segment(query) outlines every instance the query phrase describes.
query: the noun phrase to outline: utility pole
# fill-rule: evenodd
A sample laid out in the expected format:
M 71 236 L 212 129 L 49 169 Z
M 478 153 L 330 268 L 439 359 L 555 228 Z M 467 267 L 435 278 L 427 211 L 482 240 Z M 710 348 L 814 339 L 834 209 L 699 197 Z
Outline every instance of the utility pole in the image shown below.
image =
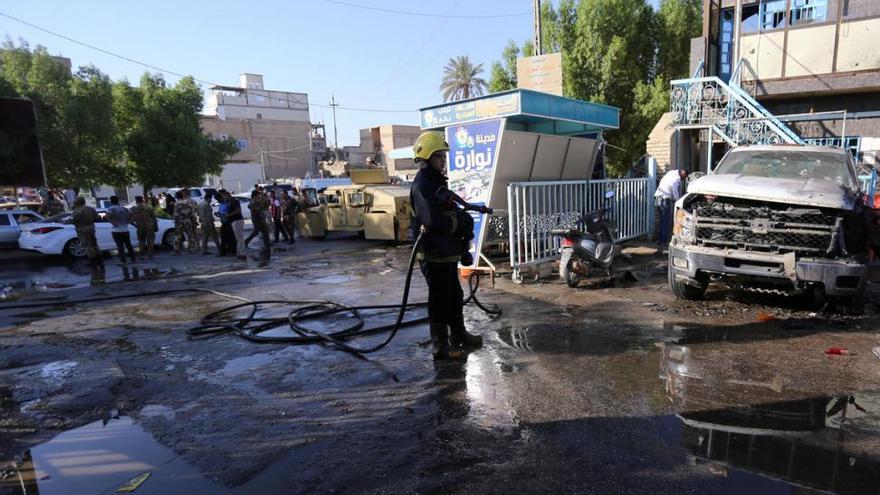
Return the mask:
M 542 37 L 541 14 L 541 0 L 533 0 L 534 8 L 534 43 L 535 55 L 543 55 L 542 44 Z
M 331 94 L 331 100 L 328 105 L 331 106 L 333 113 L 334 138 L 334 159 L 338 148 L 338 140 L 336 120 L 336 107 L 340 105 L 335 100 L 335 96 Z

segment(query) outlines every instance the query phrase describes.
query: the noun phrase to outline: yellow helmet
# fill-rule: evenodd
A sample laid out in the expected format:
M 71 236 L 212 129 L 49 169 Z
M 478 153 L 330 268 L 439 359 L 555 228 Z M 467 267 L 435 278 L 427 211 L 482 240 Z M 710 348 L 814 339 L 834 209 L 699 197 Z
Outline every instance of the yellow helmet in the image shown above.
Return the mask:
M 432 131 L 426 131 L 421 134 L 414 143 L 413 150 L 415 158 L 427 161 L 434 152 L 441 151 L 449 151 L 449 146 L 440 132 Z

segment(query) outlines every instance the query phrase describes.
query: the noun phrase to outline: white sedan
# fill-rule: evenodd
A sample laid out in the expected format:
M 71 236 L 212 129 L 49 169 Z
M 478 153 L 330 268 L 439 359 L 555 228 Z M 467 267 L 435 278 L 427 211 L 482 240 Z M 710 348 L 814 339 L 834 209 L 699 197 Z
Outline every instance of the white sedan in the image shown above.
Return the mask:
M 73 257 L 83 257 L 87 254 L 85 248 L 81 245 L 72 222 L 72 216 L 69 211 L 37 222 L 21 226 L 21 234 L 18 241 L 20 249 L 37 251 L 46 254 L 63 254 Z M 112 226 L 106 218 L 106 210 L 100 208 L 97 213 L 99 218 L 95 225 L 95 232 L 98 246 L 101 251 L 115 250 L 116 246 L 111 233 Z M 158 219 L 158 231 L 155 236 L 157 245 L 169 247 L 173 244 L 174 228 L 174 221 L 166 219 Z M 135 226 L 130 225 L 129 230 L 133 247 L 138 245 Z

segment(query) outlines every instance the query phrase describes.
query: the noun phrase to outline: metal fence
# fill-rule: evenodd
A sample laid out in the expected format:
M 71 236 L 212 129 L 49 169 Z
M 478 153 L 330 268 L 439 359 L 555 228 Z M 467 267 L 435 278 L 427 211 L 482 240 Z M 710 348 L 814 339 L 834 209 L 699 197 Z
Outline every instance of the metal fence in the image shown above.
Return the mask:
M 610 203 L 612 219 L 616 222 L 617 241 L 623 241 L 650 234 L 653 230 L 654 194 L 655 180 L 652 176 L 646 178 L 580 181 L 525 182 L 508 184 L 508 211 L 510 259 L 514 281 L 520 281 L 523 268 L 555 259 L 559 254 L 559 238 L 549 234 L 553 228 L 575 226 L 581 214 L 601 208 L 604 204 L 606 190 L 615 190 L 615 197 Z

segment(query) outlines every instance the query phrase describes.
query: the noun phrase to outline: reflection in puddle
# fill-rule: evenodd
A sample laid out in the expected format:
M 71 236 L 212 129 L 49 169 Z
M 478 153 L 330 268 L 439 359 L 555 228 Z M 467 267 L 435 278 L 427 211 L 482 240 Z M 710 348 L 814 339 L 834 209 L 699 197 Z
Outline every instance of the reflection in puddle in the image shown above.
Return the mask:
M 310 281 L 311 283 L 326 284 L 337 284 L 347 282 L 354 280 L 354 277 L 347 275 L 332 275 L 328 276 L 320 277 Z
M 712 473 L 725 475 L 742 470 L 801 486 L 841 493 L 876 493 L 880 478 L 880 392 L 861 392 L 834 397 L 807 397 L 795 390 L 788 390 L 782 377 L 772 370 L 764 370 L 761 378 L 719 364 L 717 354 L 709 347 L 668 344 L 663 347 L 660 375 L 666 381 L 666 393 L 682 424 L 681 439 L 686 450 L 701 462 L 708 462 Z M 686 334 L 678 343 L 690 342 Z
M 251 355 L 232 359 L 226 362 L 225 366 L 222 368 L 221 373 L 226 374 L 236 374 L 251 371 L 264 365 L 271 363 L 277 356 L 273 353 L 258 353 Z
M 469 410 L 468 418 L 476 424 L 484 428 L 500 428 L 516 426 L 515 415 L 507 399 L 507 388 L 503 382 L 502 370 L 498 364 L 500 360 L 493 357 L 492 352 L 479 352 L 470 354 L 467 359 L 465 375 L 466 392 Z
M 150 435 L 128 417 L 118 417 L 107 422 L 99 421 L 65 432 L 27 452 L 19 469 L 19 480 L 23 493 L 39 493 L 43 495 L 61 494 L 65 495 L 107 493 L 115 493 L 117 489 L 131 479 L 144 473 L 152 474 L 138 489 L 136 493 L 219 493 L 223 488 L 201 477 L 193 467 L 183 461 L 171 450 L 161 445 Z

